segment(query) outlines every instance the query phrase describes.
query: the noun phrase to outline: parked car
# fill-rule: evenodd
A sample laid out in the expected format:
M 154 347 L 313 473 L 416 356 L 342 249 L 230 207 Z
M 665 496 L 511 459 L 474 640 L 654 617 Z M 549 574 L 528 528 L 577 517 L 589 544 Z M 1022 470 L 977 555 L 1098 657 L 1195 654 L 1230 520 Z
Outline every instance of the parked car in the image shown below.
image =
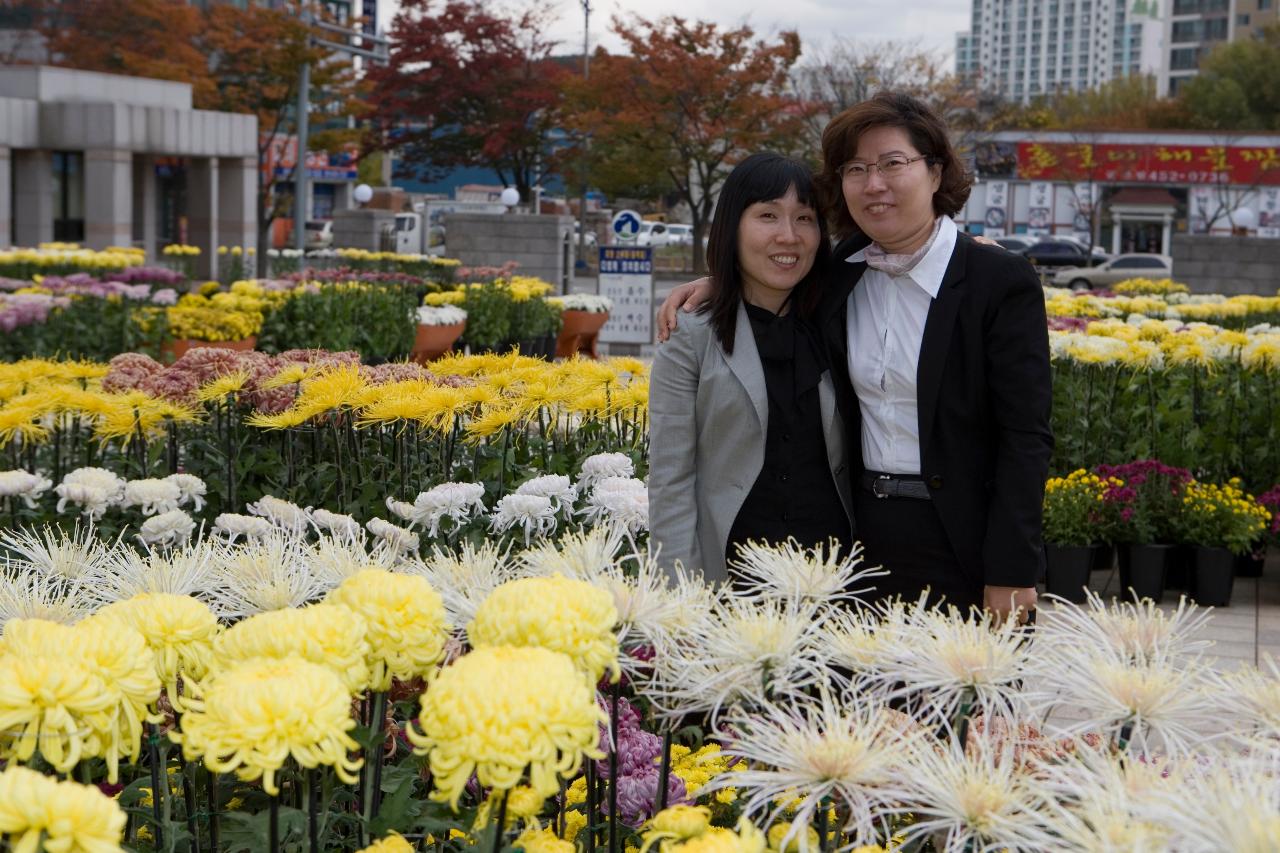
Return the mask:
M 595 247 L 598 243 L 598 239 L 596 233 L 592 230 L 588 230 L 585 235 L 585 245 L 588 247 Z M 581 234 L 581 224 L 575 220 L 573 241 L 575 246 L 577 245 Z
M 668 235 L 667 245 L 678 245 L 693 246 L 693 225 L 677 223 L 668 223 L 666 227 Z
M 1078 245 L 1060 240 L 1046 240 L 1033 244 L 1023 253 L 1036 267 L 1062 267 L 1066 266 L 1083 267 L 1091 267 L 1098 261 L 1095 257 Z
M 1072 288 L 1076 290 L 1101 288 L 1131 278 L 1141 277 L 1158 279 L 1172 277 L 1172 264 L 1170 255 L 1144 254 L 1121 254 L 1098 266 L 1091 268 L 1069 267 L 1056 272 L 1052 280 L 1055 286 Z
M 310 250 L 328 249 L 333 245 L 333 220 L 313 220 L 305 222 L 305 249 Z
M 1087 246 L 1085 242 L 1076 237 L 1068 235 L 1054 235 L 1045 239 L 1068 243 L 1077 247 L 1082 251 L 1089 250 L 1097 263 L 1108 259 L 1112 256 L 1101 247 L 1096 245 L 1091 247 Z
M 1023 254 L 1033 245 L 1038 242 L 1038 238 L 1022 235 L 1009 235 L 1001 237 L 995 238 L 995 242 L 1007 250 L 1016 254 Z
M 665 223 L 645 221 L 640 223 L 640 228 L 637 238 L 637 246 L 651 246 L 655 247 L 667 245 L 668 239 L 667 227 Z

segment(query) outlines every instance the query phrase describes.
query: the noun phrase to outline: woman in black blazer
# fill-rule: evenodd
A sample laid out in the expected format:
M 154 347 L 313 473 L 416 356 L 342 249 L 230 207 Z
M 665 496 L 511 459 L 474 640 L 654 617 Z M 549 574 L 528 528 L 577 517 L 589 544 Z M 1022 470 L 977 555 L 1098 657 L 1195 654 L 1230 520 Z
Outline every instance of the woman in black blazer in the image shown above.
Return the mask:
M 848 426 L 856 527 L 869 565 L 882 564 L 891 574 L 878 580 L 876 595 L 913 596 L 928 588 L 932 602 L 985 607 L 1000 614 L 1035 610 L 1035 583 L 1042 567 L 1041 526 L 1043 493 L 1053 442 L 1050 429 L 1051 381 L 1044 299 L 1038 278 L 1027 260 L 960 234 L 951 219 L 966 202 L 971 183 L 949 141 L 944 123 L 921 102 L 906 96 L 883 93 L 836 116 L 824 131 L 821 182 L 827 192 L 827 212 L 839 242 L 823 296 L 824 338 L 836 376 L 837 403 Z M 674 324 L 674 308 L 691 295 L 683 287 L 666 300 L 660 326 Z

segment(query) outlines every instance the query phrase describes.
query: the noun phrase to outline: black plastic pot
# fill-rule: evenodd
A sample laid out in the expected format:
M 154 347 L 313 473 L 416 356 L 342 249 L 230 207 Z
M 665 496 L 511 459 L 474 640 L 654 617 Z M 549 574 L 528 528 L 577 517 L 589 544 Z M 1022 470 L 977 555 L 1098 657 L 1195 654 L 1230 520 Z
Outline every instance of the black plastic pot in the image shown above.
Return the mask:
M 1235 557 L 1228 549 L 1214 547 L 1196 547 L 1195 552 L 1193 583 L 1191 597 L 1201 606 L 1229 607 L 1235 574 Z
M 1047 575 L 1046 580 L 1046 592 L 1076 603 L 1083 603 L 1086 599 L 1086 591 L 1094 558 L 1094 550 L 1092 546 L 1063 546 L 1046 544 Z
M 1235 557 L 1235 574 L 1238 577 L 1255 578 L 1262 577 L 1266 559 L 1266 545 L 1255 545 L 1250 551 Z
M 1091 567 L 1091 571 L 1104 571 L 1109 570 L 1115 565 L 1116 549 L 1114 545 L 1107 543 L 1092 545 L 1093 560 Z
M 1169 554 L 1166 569 L 1165 585 L 1166 589 L 1190 590 L 1195 560 L 1195 545 L 1179 544 L 1172 547 Z
M 1123 556 L 1120 562 L 1120 577 L 1122 597 L 1133 595 L 1139 600 L 1149 598 L 1157 602 L 1163 597 L 1168 556 L 1173 546 L 1162 544 L 1129 544 L 1122 550 Z

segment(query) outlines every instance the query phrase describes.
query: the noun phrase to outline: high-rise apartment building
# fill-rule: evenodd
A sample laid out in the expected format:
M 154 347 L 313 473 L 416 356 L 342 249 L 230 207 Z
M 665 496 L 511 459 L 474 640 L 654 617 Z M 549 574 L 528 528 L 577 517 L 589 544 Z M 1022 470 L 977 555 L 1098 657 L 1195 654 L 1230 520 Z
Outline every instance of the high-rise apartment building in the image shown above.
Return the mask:
M 970 31 L 957 35 L 956 73 L 977 79 L 982 89 L 1022 103 L 1057 92 L 1089 89 L 1117 78 L 1141 74 L 1159 75 L 1166 62 L 1163 0 L 973 0 Z

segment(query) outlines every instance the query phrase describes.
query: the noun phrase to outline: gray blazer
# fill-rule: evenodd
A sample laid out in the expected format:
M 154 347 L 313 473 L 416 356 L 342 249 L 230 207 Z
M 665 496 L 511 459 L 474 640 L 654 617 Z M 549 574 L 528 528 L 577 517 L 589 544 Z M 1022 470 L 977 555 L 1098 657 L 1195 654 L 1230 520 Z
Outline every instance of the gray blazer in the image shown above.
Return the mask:
M 739 306 L 733 355 L 724 353 L 706 314 L 681 314 L 677 330 L 658 350 L 651 373 L 649 481 L 650 542 L 664 568 L 679 562 L 688 570 L 699 571 L 708 582 L 727 581 L 726 549 L 732 525 L 763 467 L 768 418 L 768 405 L 765 376 L 745 306 Z M 829 465 L 846 514 L 852 519 L 852 498 L 847 470 L 844 424 L 836 406 L 834 385 L 828 370 L 820 380 L 819 395 Z

